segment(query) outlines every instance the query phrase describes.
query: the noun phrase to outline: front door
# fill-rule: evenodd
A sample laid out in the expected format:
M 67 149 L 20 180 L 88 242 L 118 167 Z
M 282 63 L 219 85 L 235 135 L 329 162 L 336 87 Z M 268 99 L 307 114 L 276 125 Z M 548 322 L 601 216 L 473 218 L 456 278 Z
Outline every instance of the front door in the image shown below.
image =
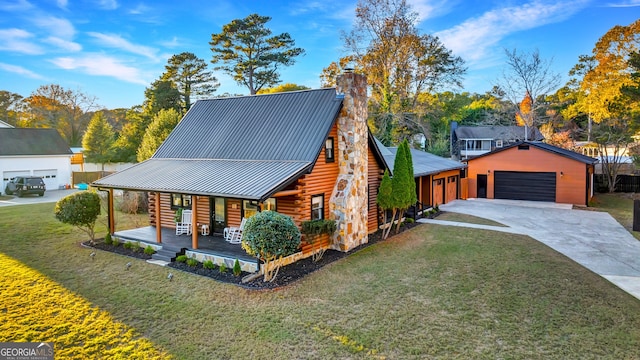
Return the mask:
M 211 228 L 211 234 L 222 234 L 225 227 L 227 223 L 226 214 L 226 199 L 218 197 L 210 197 L 210 206 L 211 222 L 210 220 Z
M 486 198 L 487 196 L 487 175 L 485 174 L 478 174 L 477 177 L 477 197 L 480 198 Z

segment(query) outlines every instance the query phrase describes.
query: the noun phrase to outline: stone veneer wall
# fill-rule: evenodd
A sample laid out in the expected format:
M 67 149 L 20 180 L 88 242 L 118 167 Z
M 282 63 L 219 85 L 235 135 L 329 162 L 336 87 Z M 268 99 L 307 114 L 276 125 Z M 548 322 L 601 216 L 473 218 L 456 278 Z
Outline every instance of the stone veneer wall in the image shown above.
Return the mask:
M 339 173 L 329 204 L 330 218 L 336 221 L 337 229 L 333 237 L 332 248 L 343 251 L 348 251 L 368 241 L 368 230 L 367 226 L 368 210 L 367 178 L 368 170 L 367 84 L 365 75 L 351 73 L 345 73 L 337 78 L 337 94 L 344 94 L 343 106 L 337 121 L 338 143 L 336 155 L 336 159 L 339 163 Z

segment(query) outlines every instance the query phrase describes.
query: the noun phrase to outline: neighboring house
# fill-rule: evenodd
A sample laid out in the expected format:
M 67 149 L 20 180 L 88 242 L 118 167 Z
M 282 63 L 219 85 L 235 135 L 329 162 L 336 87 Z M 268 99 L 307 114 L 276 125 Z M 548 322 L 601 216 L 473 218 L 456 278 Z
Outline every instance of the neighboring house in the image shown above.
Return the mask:
M 168 240 L 177 237 L 171 231 L 175 226 L 175 213 L 180 208 L 192 210 L 192 223 L 208 228 L 210 235 L 206 236 L 194 231 L 188 244 L 184 243 L 188 253 L 200 260 L 229 263 L 237 258 L 245 270 L 254 271 L 256 259 L 248 258 L 238 244 L 229 249 L 221 235 L 225 227 L 240 225 L 242 219 L 263 210 L 274 210 L 292 217 L 299 227 L 303 221 L 318 219 L 335 219 L 338 230 L 331 236 L 323 236 L 312 245 L 304 241 L 300 252 L 292 260 L 310 256 L 312 251 L 320 247 L 348 251 L 368 241 L 368 235 L 380 227 L 376 198 L 383 171 L 388 167 L 383 154 L 393 150 L 378 147 L 367 126 L 367 85 L 365 76 L 347 73 L 339 77 L 337 89 L 333 88 L 197 101 L 155 153 L 151 159 L 96 181 L 91 185 L 109 191 L 112 200 L 114 189 L 134 190 L 150 192 L 150 227 L 127 231 L 116 231 L 113 221 L 113 205 L 110 206 L 109 230 L 118 238 L 162 245 L 164 237 Z
M 0 120 L 0 128 L 14 128 L 13 126 L 5 122 Z
M 536 127 L 527 127 L 525 132 L 525 126 L 458 126 L 456 121 L 451 123 L 451 153 L 453 159 L 464 160 L 487 153 L 511 144 L 522 141 L 541 141 L 545 138 Z
M 461 197 L 462 189 L 460 179 L 466 165 L 457 161 L 451 160 L 423 151 L 416 149 L 411 149 L 418 202 L 426 207 L 430 207 L 444 204 Z M 378 140 L 377 144 L 392 174 L 397 147 L 385 147 Z
M 480 156 L 467 160 L 467 167 L 468 197 L 473 198 L 505 199 L 555 202 L 586 206 L 593 195 L 594 173 L 594 166 L 598 160 L 578 153 L 541 142 L 519 142 Z
M 71 175 L 71 164 L 70 159 L 73 154 L 64 140 L 55 129 L 27 128 L 0 128 L 0 174 L 2 174 L 2 185 L 0 191 L 4 191 L 7 182 L 17 176 L 39 176 L 43 178 L 48 190 L 54 190 L 70 183 Z
M 594 142 L 582 141 L 575 141 L 575 151 L 583 154 L 584 155 L 599 159 L 600 163 L 596 164 L 595 171 L 596 174 L 603 174 L 602 165 L 606 163 L 610 164 L 613 163 L 619 163 L 620 165 L 618 171 L 619 174 L 626 174 L 630 175 L 636 173 L 636 168 L 629 150 L 638 143 L 629 144 L 627 147 L 615 149 L 617 148 L 612 145 L 606 145 L 605 150 L 606 154 L 602 154 L 598 145 Z

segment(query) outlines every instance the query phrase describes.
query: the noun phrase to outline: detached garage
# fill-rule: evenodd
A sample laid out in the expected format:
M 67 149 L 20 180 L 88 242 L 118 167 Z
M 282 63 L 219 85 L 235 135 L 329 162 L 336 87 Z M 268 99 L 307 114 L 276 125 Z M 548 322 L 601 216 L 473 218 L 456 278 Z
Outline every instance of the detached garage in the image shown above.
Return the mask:
M 71 175 L 71 164 L 70 160 L 73 154 L 64 140 L 56 129 L 29 128 L 0 128 L 0 173 L 2 177 L 0 183 L 0 192 L 4 192 L 6 183 L 17 176 L 37 176 L 42 177 L 48 190 L 55 190 L 62 186 L 70 183 Z
M 593 170 L 596 159 L 568 150 L 540 142 L 521 142 L 468 160 L 468 197 L 538 201 L 565 203 L 586 206 L 593 194 Z

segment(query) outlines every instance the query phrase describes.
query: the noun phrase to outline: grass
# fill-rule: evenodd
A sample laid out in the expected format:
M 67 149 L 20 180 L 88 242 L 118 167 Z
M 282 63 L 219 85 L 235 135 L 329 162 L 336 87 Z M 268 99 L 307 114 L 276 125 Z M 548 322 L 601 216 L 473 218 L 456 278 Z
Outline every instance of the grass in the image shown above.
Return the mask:
M 318 271 L 292 286 L 276 291 L 252 291 L 176 271 L 172 283 L 167 280 L 168 269 L 101 251 L 92 262 L 89 250 L 78 246 L 78 242 L 85 239 L 82 233 L 55 221 L 52 214 L 53 203 L 0 208 L 0 252 L 16 261 L 10 267 L 32 269 L 41 279 L 24 281 L 39 289 L 44 280 L 86 301 L 86 309 L 108 313 L 111 321 L 136 334 L 127 339 L 134 348 L 137 341 L 152 349 L 152 353 L 181 359 L 240 358 L 318 359 L 325 358 L 371 359 L 456 358 L 562 359 L 566 358 L 597 359 L 640 358 L 640 302 L 601 278 L 528 237 L 478 230 L 433 225 L 421 226 L 361 251 Z M 5 312 L 0 311 L 0 321 L 4 324 L 17 315 L 28 318 L 10 330 L 0 327 L 0 341 L 14 341 L 16 332 L 36 331 L 44 341 L 63 342 L 62 335 L 50 335 L 58 317 L 46 316 L 46 307 L 26 314 L 13 306 L 14 298 L 4 298 L 6 277 L 0 277 Z M 68 357 L 99 358 L 106 356 L 96 350 L 91 353 L 73 353 Z M 87 348 L 85 343 L 71 341 L 68 346 L 79 349 Z M 84 326 L 74 326 L 69 331 L 80 332 Z M 124 264 L 134 262 L 129 271 Z M 48 293 L 54 300 L 59 293 Z
M 506 227 L 506 225 L 492 220 L 470 215 L 460 213 L 450 212 L 443 212 L 438 215 L 436 219 L 439 220 L 458 222 L 474 224 L 494 226 Z
M 636 194 L 630 193 L 597 193 L 593 198 L 589 205 L 589 210 L 603 211 L 607 212 L 632 234 L 635 238 L 640 240 L 640 233 L 633 231 L 633 211 L 634 199 L 640 199 Z

